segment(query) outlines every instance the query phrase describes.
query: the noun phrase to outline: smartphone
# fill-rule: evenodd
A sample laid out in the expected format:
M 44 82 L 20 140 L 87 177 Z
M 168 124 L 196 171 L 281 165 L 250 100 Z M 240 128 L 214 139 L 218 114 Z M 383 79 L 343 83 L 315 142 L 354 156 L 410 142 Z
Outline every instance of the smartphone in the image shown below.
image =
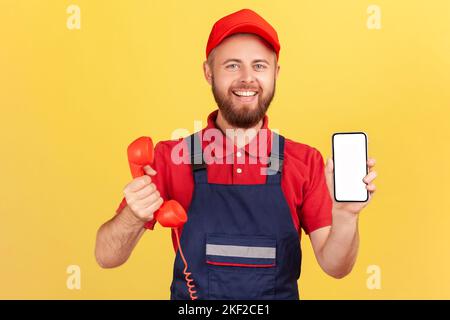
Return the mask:
M 363 180 L 368 173 L 367 161 L 368 153 L 367 147 L 368 143 L 367 135 L 363 132 L 341 132 L 332 134 L 333 163 L 334 165 L 334 197 L 337 202 L 366 202 L 369 198 L 369 193 Z

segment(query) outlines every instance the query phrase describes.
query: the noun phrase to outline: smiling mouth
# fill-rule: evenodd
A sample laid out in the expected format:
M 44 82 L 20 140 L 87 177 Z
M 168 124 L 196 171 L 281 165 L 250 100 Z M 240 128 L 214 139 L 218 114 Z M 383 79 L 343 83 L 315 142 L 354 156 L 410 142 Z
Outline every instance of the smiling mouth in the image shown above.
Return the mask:
M 253 103 L 257 101 L 257 97 L 259 93 L 257 90 L 253 89 L 238 89 L 236 90 L 232 90 L 232 92 L 233 94 L 240 103 Z
M 258 91 L 250 90 L 232 90 L 232 93 L 236 96 L 242 98 L 248 98 L 255 97 L 258 93 Z

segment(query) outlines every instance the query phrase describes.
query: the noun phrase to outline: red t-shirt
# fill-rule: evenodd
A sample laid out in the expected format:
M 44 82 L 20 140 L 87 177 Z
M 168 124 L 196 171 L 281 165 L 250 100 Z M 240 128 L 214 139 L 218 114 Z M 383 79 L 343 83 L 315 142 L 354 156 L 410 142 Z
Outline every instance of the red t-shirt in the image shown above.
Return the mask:
M 281 184 L 282 189 L 289 207 L 294 224 L 301 237 L 301 228 L 308 234 L 319 228 L 331 225 L 332 219 L 332 201 L 326 183 L 324 172 L 324 162 L 321 153 L 316 149 L 305 144 L 299 143 L 286 138 L 285 140 L 284 159 Z M 271 136 L 268 126 L 268 117 L 265 115 L 262 128 L 268 130 L 266 135 L 259 134 L 248 144 L 239 150 L 232 143 L 225 147 L 227 137 L 220 141 L 223 152 L 218 156 L 212 151 L 212 156 L 223 158 L 222 163 L 210 162 L 207 155 L 211 153 L 205 152 L 205 160 L 208 164 L 207 169 L 208 182 L 220 184 L 263 184 L 266 180 L 266 175 L 261 174 L 261 168 L 267 167 L 267 158 L 264 156 L 270 154 Z M 194 183 L 190 165 L 187 160 L 180 164 L 175 163 L 170 159 L 173 148 L 179 144 L 182 138 L 177 140 L 162 141 L 156 144 L 154 162 L 152 166 L 158 173 L 151 177 L 164 201 L 172 199 L 177 201 L 188 211 L 194 189 Z M 202 130 L 202 134 L 208 129 L 217 129 L 215 122 L 218 113 L 218 109 L 208 116 L 207 127 Z M 267 140 L 266 152 L 262 153 L 254 148 L 248 148 L 251 143 L 258 143 Z M 210 145 L 217 142 L 202 138 L 202 145 L 203 150 L 209 146 L 213 151 L 216 146 Z M 127 203 L 124 197 L 115 213 L 120 213 Z M 148 229 L 153 229 L 156 221 L 152 220 L 144 226 Z M 175 251 L 177 248 L 176 241 L 172 232 L 172 237 Z M 250 160 L 251 156 L 258 159 L 254 159 Z M 188 153 L 182 155 L 188 157 Z

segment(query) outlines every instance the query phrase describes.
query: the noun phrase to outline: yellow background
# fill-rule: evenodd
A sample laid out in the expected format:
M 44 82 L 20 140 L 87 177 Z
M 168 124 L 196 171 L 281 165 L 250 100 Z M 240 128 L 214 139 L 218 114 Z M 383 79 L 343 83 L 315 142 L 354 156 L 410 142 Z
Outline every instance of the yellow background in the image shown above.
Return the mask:
M 318 148 L 326 158 L 331 155 L 331 134 L 336 131 L 366 131 L 369 136 L 369 154 L 377 159 L 377 192 L 370 206 L 363 211 L 360 220 L 361 243 L 358 261 L 351 275 L 341 280 L 332 279 L 322 272 L 314 258 L 308 237 L 303 238 L 304 259 L 299 285 L 302 299 L 339 299 L 450 298 L 450 183 L 450 128 L 450 0 L 417 1 L 280 1 L 106 1 L 0 0 L 0 102 L 1 106 L 0 147 L 0 298 L 110 299 L 168 299 L 171 280 L 173 253 L 168 230 L 161 228 L 146 233 L 128 262 L 115 270 L 103 270 L 97 266 L 93 255 L 96 229 L 112 216 L 122 197 L 122 188 L 131 180 L 126 157 L 126 146 L 136 137 L 150 134 L 156 141 L 169 139 L 173 130 L 184 127 L 192 132 L 194 119 L 204 121 L 216 105 L 202 73 L 204 50 L 211 26 L 218 18 L 245 7 L 255 9 L 277 29 L 282 47 L 280 55 L 281 71 L 275 99 L 269 111 L 270 125 L 289 138 Z M 366 9 L 373 2 L 381 7 L 381 30 L 368 30 Z M 68 265 L 79 265 L 81 269 L 81 290 L 69 290 L 66 286 Z M 381 269 L 381 290 L 369 290 L 366 285 L 368 265 L 378 265 Z M 69 30 L 66 26 L 69 4 L 77 4 L 81 10 L 81 30 Z

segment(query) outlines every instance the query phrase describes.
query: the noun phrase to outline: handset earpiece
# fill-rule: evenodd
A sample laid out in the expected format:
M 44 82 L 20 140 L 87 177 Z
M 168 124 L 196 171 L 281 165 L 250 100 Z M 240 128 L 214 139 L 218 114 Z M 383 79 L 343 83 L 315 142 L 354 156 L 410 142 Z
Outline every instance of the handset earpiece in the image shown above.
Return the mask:
M 150 165 L 153 164 L 154 156 L 153 143 L 151 137 L 140 137 L 132 142 L 128 147 L 127 150 L 128 159 L 132 176 L 134 178 L 142 176 L 145 174 L 143 167 L 146 165 Z

